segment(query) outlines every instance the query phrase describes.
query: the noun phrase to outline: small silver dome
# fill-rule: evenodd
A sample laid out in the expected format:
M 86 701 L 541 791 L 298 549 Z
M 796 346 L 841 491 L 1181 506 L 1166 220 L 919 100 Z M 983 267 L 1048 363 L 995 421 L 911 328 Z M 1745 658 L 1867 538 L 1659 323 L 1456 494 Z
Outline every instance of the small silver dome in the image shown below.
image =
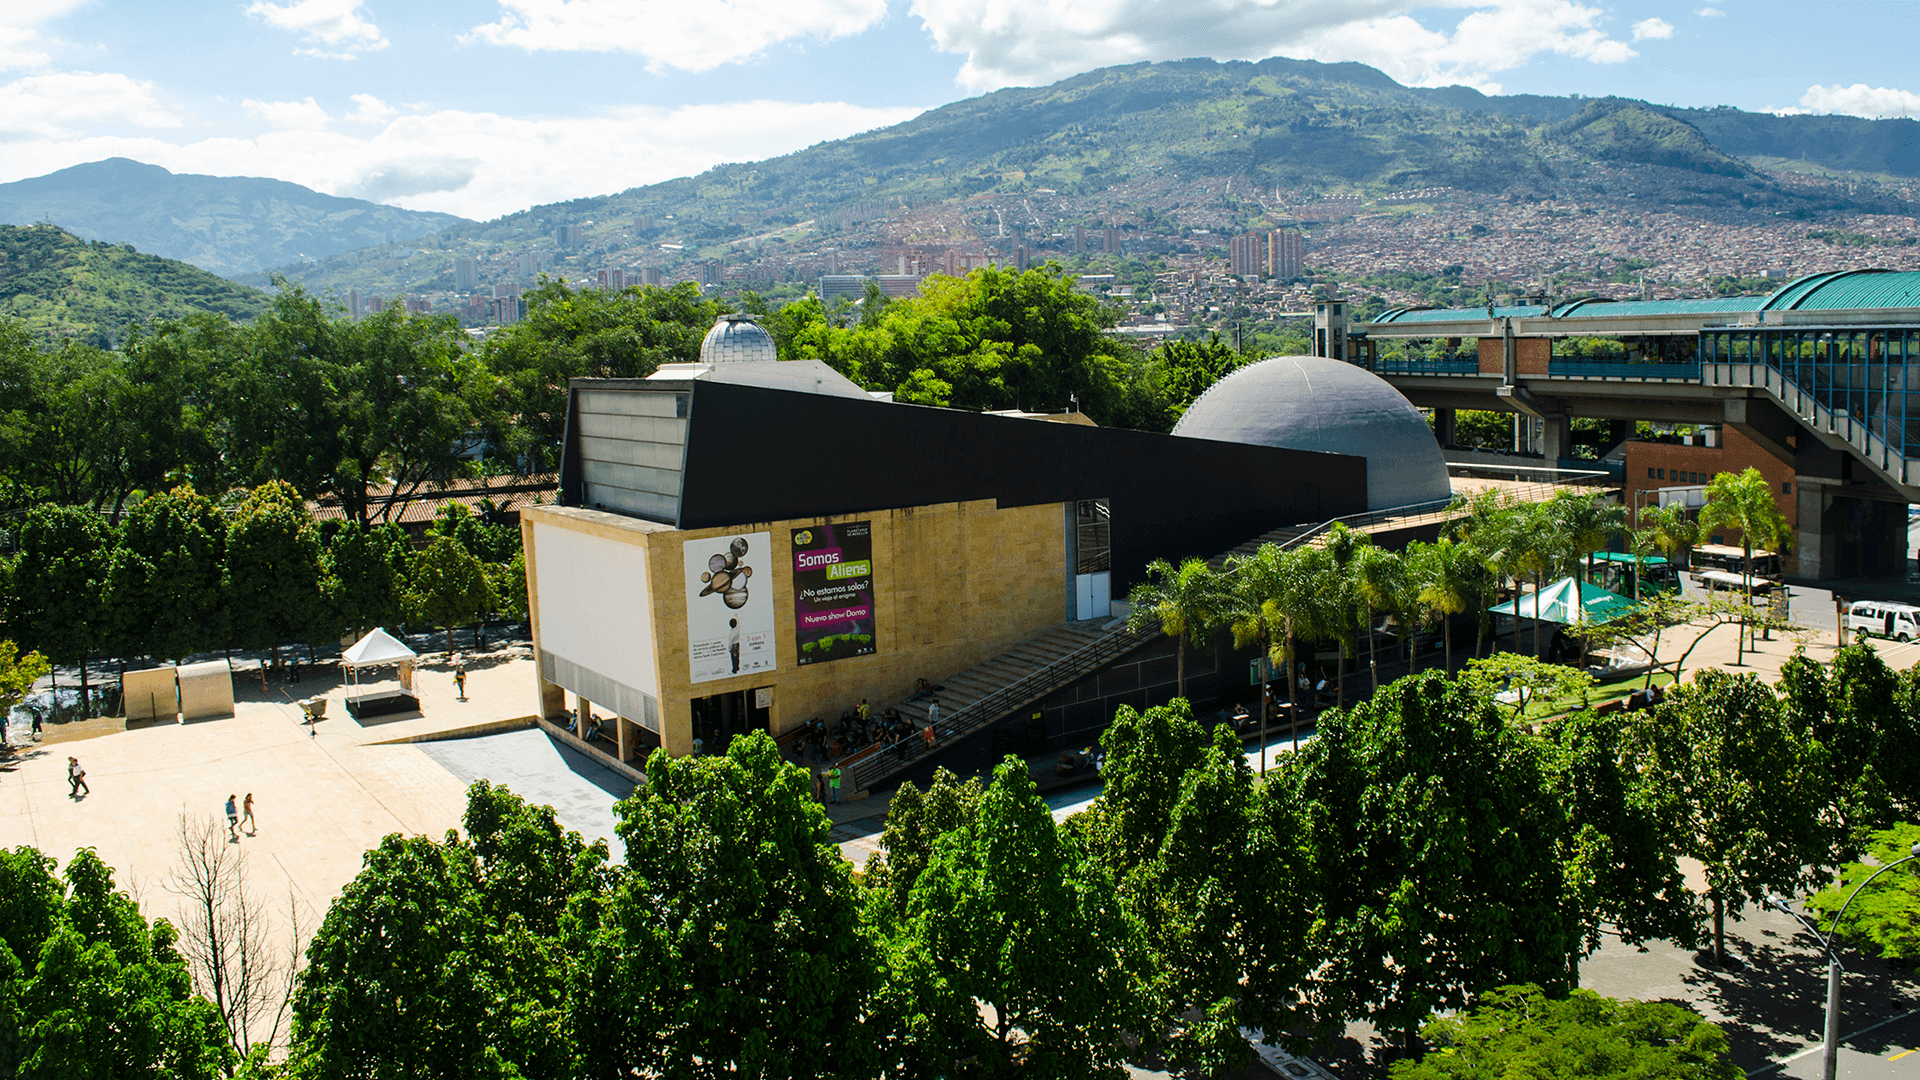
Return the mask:
M 1367 459 L 1367 508 L 1379 510 L 1450 498 L 1450 485 L 1444 455 L 1421 413 L 1392 385 L 1360 367 L 1330 358 L 1282 357 L 1265 360 L 1238 369 L 1206 391 L 1189 408 L 1174 429 L 1173 435 L 1359 456 Z
M 700 362 L 705 363 L 744 362 L 769 362 L 778 360 L 776 346 L 770 335 L 751 316 L 729 314 L 720 316 L 704 338 L 700 349 Z

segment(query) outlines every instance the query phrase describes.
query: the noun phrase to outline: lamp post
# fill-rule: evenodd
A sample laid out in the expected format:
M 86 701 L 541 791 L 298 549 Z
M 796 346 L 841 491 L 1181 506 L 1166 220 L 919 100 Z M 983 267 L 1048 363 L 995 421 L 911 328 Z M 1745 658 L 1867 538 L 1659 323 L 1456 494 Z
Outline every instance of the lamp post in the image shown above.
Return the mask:
M 1822 1080 L 1835 1080 L 1839 1039 L 1841 977 L 1843 971 L 1835 950 L 1834 935 L 1846 911 L 1860 891 L 1885 872 L 1920 857 L 1920 842 L 1911 846 L 1908 856 L 1882 866 L 1856 886 L 1835 916 L 1826 933 L 1822 934 L 1815 924 L 1790 907 L 1786 899 L 1772 896 L 1766 897 L 1765 904 L 1795 918 L 1818 940 L 1827 954 L 1828 964 L 1828 982 L 1823 1050 Z

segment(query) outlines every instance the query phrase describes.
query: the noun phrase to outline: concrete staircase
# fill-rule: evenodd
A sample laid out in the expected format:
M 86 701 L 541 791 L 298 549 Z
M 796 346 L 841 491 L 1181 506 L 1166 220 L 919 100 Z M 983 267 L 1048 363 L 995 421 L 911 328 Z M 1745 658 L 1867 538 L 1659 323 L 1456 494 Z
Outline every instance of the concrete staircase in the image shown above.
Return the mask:
M 1870 424 L 1833 405 L 1836 394 L 1847 392 L 1800 385 L 1790 373 L 1765 362 L 1726 362 L 1702 364 L 1702 382 L 1707 385 L 1759 389 L 1781 409 L 1799 420 L 1801 426 L 1809 430 L 1830 447 L 1851 454 L 1881 478 L 1910 499 L 1920 499 L 1920 460 L 1909 458 L 1873 430 Z M 1771 441 L 1766 432 L 1742 426 L 1743 433 L 1767 446 Z
M 934 696 L 941 702 L 936 752 L 1095 671 L 1118 656 L 1149 641 L 1108 620 L 1059 624 L 972 668 L 942 678 L 938 695 L 917 695 L 892 705 L 918 729 L 927 727 L 927 708 Z M 917 738 L 906 761 L 890 748 L 870 746 L 841 759 L 840 765 L 850 776 L 852 789 L 868 789 L 917 761 L 928 749 Z

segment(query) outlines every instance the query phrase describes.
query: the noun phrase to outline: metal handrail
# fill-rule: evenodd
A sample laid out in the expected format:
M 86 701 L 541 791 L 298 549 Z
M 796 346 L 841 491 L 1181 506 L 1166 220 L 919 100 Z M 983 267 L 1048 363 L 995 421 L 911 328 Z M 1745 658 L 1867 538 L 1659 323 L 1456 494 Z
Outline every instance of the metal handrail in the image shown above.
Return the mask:
M 1152 640 L 1158 634 L 1139 635 L 1122 625 L 1084 646 L 942 717 L 940 734 L 943 739 L 964 736 L 991 722 L 1008 710 L 1035 699 L 1080 676 L 1088 668 Z M 877 747 L 871 747 L 849 764 L 855 771 L 856 787 L 904 766 L 904 761 L 889 767 L 872 767 L 885 761 Z

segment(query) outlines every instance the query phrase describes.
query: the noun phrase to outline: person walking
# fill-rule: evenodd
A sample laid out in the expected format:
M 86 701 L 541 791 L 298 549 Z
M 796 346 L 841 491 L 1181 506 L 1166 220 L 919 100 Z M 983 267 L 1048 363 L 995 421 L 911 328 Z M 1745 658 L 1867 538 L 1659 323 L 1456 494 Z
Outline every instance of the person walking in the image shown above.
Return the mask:
M 34 708 L 31 712 L 31 734 L 36 742 L 40 740 L 43 733 L 43 721 L 41 711 Z
M 827 772 L 830 798 L 831 804 L 840 804 L 840 796 L 842 776 L 841 770 L 837 764 Z
M 463 667 L 456 667 L 454 673 L 454 679 L 460 701 L 467 701 L 465 686 L 466 686 L 467 676 Z
M 90 789 L 86 782 L 84 769 L 80 765 L 76 757 L 70 755 L 68 769 L 70 788 L 70 797 L 77 798 L 84 789 L 90 796 Z
M 937 696 L 931 699 L 927 711 L 927 726 L 924 733 L 924 739 L 927 746 L 932 747 L 935 743 L 937 737 L 936 730 L 940 712 L 939 703 Z
M 248 793 L 244 798 L 242 820 L 249 828 L 249 835 L 257 835 L 257 823 L 254 810 L 254 797 L 252 793 Z
M 239 817 L 237 805 L 237 796 L 230 793 L 223 806 L 229 823 L 230 840 L 237 842 Z

